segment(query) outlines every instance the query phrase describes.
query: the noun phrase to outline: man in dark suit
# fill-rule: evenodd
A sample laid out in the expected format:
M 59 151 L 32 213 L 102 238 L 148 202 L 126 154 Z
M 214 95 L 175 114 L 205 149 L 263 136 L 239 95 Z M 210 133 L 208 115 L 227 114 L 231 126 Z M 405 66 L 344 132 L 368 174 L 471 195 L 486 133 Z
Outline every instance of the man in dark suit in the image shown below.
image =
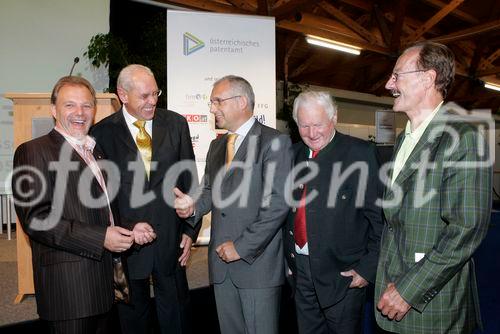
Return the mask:
M 376 321 L 383 329 L 400 333 L 471 333 L 477 327 L 481 327 L 474 263 L 471 257 L 487 233 L 491 210 L 492 168 L 488 145 L 470 115 L 454 115 L 443 102 L 452 85 L 455 72 L 455 62 L 453 52 L 443 44 L 423 42 L 405 50 L 397 61 L 386 86 L 395 98 L 393 109 L 397 112 L 404 112 L 409 119 L 405 129 L 396 140 L 393 158 L 394 164 L 384 196 L 384 216 L 386 224 L 383 232 L 375 293 L 377 302 Z
M 278 333 L 278 320 L 281 286 L 284 280 L 282 236 L 279 232 L 288 209 L 284 196 L 285 181 L 291 169 L 291 143 L 288 137 L 256 121 L 253 116 L 255 99 L 252 87 L 244 78 L 230 75 L 220 79 L 214 84 L 210 100 L 210 112 L 214 114 L 218 128 L 228 129 L 229 133 L 212 141 L 207 155 L 205 172 L 200 195 L 195 206 L 192 199 L 176 189 L 176 210 L 181 217 L 189 217 L 195 212 L 194 222 L 200 221 L 203 216 L 211 211 L 211 237 L 209 247 L 209 271 L 210 283 L 214 285 L 215 296 L 220 327 L 222 334 L 250 333 L 255 334 Z
M 336 131 L 337 117 L 337 107 L 328 92 L 307 91 L 300 94 L 294 101 L 293 116 L 297 124 L 302 141 L 294 146 L 295 156 L 295 181 L 298 186 L 293 193 L 295 203 L 288 216 L 284 232 L 284 247 L 294 289 L 299 333 L 361 333 L 367 282 L 374 282 L 378 258 L 380 235 L 382 230 L 381 209 L 374 204 L 381 193 L 381 185 L 378 179 L 378 162 L 374 145 Z
M 174 112 L 155 108 L 160 92 L 151 69 L 141 65 L 129 65 L 120 72 L 117 84 L 117 93 L 123 104 L 121 110 L 97 123 L 91 132 L 105 156 L 118 166 L 119 175 L 112 175 L 119 188 L 116 201 L 124 225 L 134 231 L 141 231 L 145 233 L 156 233 L 157 237 L 155 241 L 142 247 L 132 249 L 126 254 L 130 281 L 131 300 L 130 305 L 120 304 L 118 309 L 123 333 L 146 333 L 151 325 L 150 277 L 152 276 L 157 315 L 162 333 L 183 333 L 190 332 L 188 286 L 184 267 L 189 257 L 192 242 L 196 239 L 198 231 L 183 223 L 176 214 L 172 206 L 168 205 L 168 196 L 173 197 L 172 189 L 163 189 L 169 182 L 187 192 L 192 183 L 198 183 L 197 176 L 187 172 L 181 173 L 175 181 L 163 179 L 176 163 L 183 161 L 192 166 L 191 171 L 195 171 L 194 155 L 188 125 L 184 117 Z
M 51 333 L 107 333 L 106 314 L 112 307 L 114 298 L 112 252 L 121 252 L 129 248 L 135 239 L 132 232 L 114 225 L 115 219 L 112 215 L 104 178 L 96 162 L 101 156 L 93 150 L 95 143 L 87 134 L 96 113 L 96 100 L 95 91 L 86 79 L 71 76 L 61 78 L 54 87 L 51 98 L 51 111 L 56 121 L 55 128 L 48 134 L 20 145 L 16 150 L 14 158 L 14 171 L 12 183 L 16 212 L 24 230 L 28 234 L 31 244 L 37 309 L 41 319 L 48 320 Z

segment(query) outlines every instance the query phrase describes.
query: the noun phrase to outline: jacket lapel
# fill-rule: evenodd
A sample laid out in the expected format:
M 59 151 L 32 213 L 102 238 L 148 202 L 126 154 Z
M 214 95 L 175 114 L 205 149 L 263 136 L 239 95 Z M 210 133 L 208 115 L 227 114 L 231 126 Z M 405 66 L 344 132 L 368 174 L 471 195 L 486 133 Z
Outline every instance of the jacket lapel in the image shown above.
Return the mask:
M 439 112 L 429 124 L 427 128 L 409 156 L 399 174 L 396 178 L 395 183 L 402 184 L 412 175 L 418 170 L 418 166 L 422 163 L 426 162 L 431 156 L 424 154 L 433 152 L 435 146 L 437 146 L 442 135 L 443 129 L 446 123 Z
M 113 135 L 117 137 L 119 142 L 123 143 L 123 158 L 127 161 L 136 161 L 138 157 L 139 152 L 134 139 L 126 123 L 125 118 L 123 114 L 123 109 L 121 109 L 118 116 L 115 120 L 115 125 L 117 128 Z M 146 178 L 145 182 L 148 183 L 148 179 L 146 177 L 144 164 L 142 164 L 142 169 L 144 173 L 144 177 Z M 142 158 L 140 161 L 142 162 Z
M 250 159 L 252 160 L 248 163 L 255 162 L 258 154 L 257 149 L 259 146 L 261 131 L 260 123 L 257 121 L 255 121 L 234 156 L 233 161 L 246 162 Z M 234 168 L 230 168 L 227 172 L 225 176 L 226 178 L 231 176 L 238 169 Z M 227 135 L 225 135 L 224 151 L 224 155 L 223 160 L 225 165 L 225 157 L 226 153 Z
M 138 151 L 135 143 L 135 139 L 133 138 L 127 125 L 123 114 L 123 109 L 121 109 L 118 116 L 115 121 L 115 126 L 117 127 L 117 131 L 111 135 L 116 136 L 117 136 L 120 141 L 132 152 L 136 155 Z
M 171 145 L 172 141 L 171 137 L 172 133 L 169 129 L 168 125 L 169 123 L 165 117 L 165 113 L 161 113 L 157 110 L 154 117 L 152 127 L 152 162 L 157 161 L 155 162 L 163 161 L 161 155 L 167 153 L 169 150 L 165 148 Z M 152 189 L 158 182 L 162 182 L 166 171 L 160 169 L 159 163 L 157 164 L 156 169 L 150 171 L 150 183 Z

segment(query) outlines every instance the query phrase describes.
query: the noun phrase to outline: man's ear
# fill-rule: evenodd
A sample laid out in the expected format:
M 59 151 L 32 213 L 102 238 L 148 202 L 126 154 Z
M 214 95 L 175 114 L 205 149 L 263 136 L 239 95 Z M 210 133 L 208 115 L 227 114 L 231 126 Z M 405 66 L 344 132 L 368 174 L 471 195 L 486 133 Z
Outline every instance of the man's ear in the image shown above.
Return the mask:
M 127 91 L 120 87 L 117 88 L 117 93 L 119 97 L 119 98 L 123 104 L 129 103 L 128 102 L 128 95 Z
M 436 82 L 437 73 L 436 72 L 434 69 L 430 69 L 424 73 L 424 79 L 425 87 L 428 88 L 435 86 Z
M 53 104 L 50 105 L 50 110 L 52 115 L 54 119 L 57 119 L 56 114 L 57 116 L 56 106 Z
M 241 110 L 246 110 L 248 106 L 249 101 L 248 100 L 246 96 L 241 96 L 238 100 L 239 106 Z

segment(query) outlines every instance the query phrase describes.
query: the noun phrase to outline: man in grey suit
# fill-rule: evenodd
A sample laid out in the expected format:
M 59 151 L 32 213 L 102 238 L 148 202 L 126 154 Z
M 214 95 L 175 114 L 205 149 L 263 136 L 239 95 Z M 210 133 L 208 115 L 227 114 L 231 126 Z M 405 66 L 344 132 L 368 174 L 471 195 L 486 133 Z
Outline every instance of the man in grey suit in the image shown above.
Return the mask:
M 214 114 L 217 126 L 228 130 L 228 134 L 212 141 L 207 156 L 205 173 L 199 197 L 196 201 L 176 189 L 175 207 L 179 216 L 183 218 L 193 216 L 193 223 L 199 222 L 203 215 L 212 212 L 211 238 L 209 248 L 209 276 L 214 288 L 221 333 L 278 333 L 278 320 L 281 286 L 284 282 L 283 248 L 280 228 L 289 209 L 285 201 L 285 181 L 291 169 L 292 162 L 291 143 L 288 137 L 256 121 L 253 116 L 255 99 L 252 87 L 245 79 L 235 76 L 226 76 L 215 82 L 210 99 L 210 112 Z

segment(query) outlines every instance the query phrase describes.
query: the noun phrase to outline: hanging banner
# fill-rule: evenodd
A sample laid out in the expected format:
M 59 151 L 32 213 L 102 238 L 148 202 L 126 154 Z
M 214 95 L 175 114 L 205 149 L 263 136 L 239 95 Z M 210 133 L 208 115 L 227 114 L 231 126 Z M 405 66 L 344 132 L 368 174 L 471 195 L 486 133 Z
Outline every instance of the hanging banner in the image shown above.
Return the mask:
M 249 81 L 253 88 L 256 96 L 254 116 L 258 121 L 275 129 L 276 123 L 275 34 L 275 18 L 199 12 L 169 11 L 167 13 L 167 80 L 168 108 L 184 116 L 189 124 L 200 178 L 203 174 L 206 156 L 211 140 L 224 131 L 216 129 L 214 117 L 210 114 L 208 104 L 213 83 L 218 79 L 226 75 L 238 75 Z
M 208 105 L 213 84 L 218 79 L 227 75 L 238 75 L 248 80 L 254 89 L 255 99 L 254 117 L 260 122 L 271 127 L 276 128 L 275 32 L 275 18 L 198 12 L 167 11 L 167 100 L 168 108 L 184 116 L 189 124 L 200 179 L 204 173 L 206 155 L 211 141 L 224 131 L 216 128 L 214 117 L 210 114 Z M 208 243 L 210 232 L 208 218 L 203 224 L 198 240 L 199 244 Z

